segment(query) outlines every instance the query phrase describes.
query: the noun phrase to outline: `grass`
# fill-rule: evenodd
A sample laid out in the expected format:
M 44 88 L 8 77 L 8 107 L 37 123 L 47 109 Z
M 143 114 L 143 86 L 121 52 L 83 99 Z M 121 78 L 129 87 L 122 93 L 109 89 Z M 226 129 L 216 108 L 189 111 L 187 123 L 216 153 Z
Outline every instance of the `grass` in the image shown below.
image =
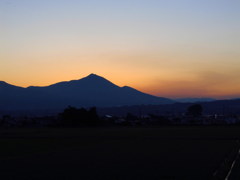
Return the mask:
M 0 179 L 74 179 L 93 180 L 102 179 L 106 180 L 159 179 L 213 179 L 213 175 L 216 170 L 220 169 L 221 165 L 231 154 L 238 146 L 235 141 L 240 138 L 240 127 L 213 127 L 179 127 L 129 128 L 125 127 L 119 128 L 26 128 L 0 129 Z

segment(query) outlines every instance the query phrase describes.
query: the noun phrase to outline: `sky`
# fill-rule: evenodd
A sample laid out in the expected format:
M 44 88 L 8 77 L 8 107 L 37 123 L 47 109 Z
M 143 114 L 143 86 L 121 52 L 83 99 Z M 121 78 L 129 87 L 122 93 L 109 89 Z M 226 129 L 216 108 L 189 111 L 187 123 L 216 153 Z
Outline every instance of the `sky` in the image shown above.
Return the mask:
M 120 86 L 130 86 L 147 93 L 171 98 L 184 97 L 203 97 L 226 98 L 240 97 L 240 0 L 120 0 L 31 0 L 0 0 L 0 80 L 22 87 L 35 86 L 46 86 L 57 82 L 83 78 L 89 74 L 94 73 L 104 77 Z

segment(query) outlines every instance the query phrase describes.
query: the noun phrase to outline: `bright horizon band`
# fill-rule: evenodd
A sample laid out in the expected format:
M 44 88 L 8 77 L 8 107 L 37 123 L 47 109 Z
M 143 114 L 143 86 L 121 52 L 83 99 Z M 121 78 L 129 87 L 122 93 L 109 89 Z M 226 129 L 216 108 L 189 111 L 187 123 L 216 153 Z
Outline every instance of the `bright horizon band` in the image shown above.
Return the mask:
M 51 0 L 34 1 L 30 0 L 0 0 L 0 27 L 0 80 L 19 86 L 46 86 L 61 81 L 65 81 L 82 78 L 91 73 L 98 74 L 120 86 L 128 85 L 144 92 L 159 96 L 170 97 L 203 97 L 226 98 L 240 97 L 240 25 L 239 16 L 240 1 L 234 0 L 228 1 L 224 0 L 198 1 L 183 0 L 161 1 L 152 0 L 146 1 L 124 0 L 120 2 L 105 0 L 101 1 Z

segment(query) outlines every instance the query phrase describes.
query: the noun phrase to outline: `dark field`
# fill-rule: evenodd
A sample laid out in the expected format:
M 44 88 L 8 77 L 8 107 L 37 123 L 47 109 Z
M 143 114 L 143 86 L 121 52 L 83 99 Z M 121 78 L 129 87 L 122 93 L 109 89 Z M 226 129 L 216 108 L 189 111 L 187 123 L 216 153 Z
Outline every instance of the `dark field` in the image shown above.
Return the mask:
M 8 179 L 12 180 L 27 179 L 31 180 L 44 179 L 59 180 L 64 179 L 99 180 L 97 179 L 110 180 L 127 180 L 178 179 L 200 180 L 211 179 L 224 179 L 227 174 L 239 148 L 238 140 L 240 139 L 240 127 L 216 127 L 169 127 L 147 128 L 66 128 L 4 129 L 0 129 L 0 180 Z M 234 177 L 239 179 L 238 175 L 233 168 L 233 174 L 230 179 Z

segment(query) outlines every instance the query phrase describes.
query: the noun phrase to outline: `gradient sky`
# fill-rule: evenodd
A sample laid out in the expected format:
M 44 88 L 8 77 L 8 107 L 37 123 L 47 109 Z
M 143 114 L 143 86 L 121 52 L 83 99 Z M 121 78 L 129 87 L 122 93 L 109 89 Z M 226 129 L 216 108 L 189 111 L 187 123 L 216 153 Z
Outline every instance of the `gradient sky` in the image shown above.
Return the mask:
M 120 86 L 127 85 L 151 94 L 168 97 L 208 97 L 223 98 L 240 97 L 240 0 L 120 0 L 4 0 L 0 0 L 0 80 L 16 85 L 26 87 L 32 85 L 44 86 L 61 81 L 79 79 L 91 73 L 97 74 L 106 78 Z

